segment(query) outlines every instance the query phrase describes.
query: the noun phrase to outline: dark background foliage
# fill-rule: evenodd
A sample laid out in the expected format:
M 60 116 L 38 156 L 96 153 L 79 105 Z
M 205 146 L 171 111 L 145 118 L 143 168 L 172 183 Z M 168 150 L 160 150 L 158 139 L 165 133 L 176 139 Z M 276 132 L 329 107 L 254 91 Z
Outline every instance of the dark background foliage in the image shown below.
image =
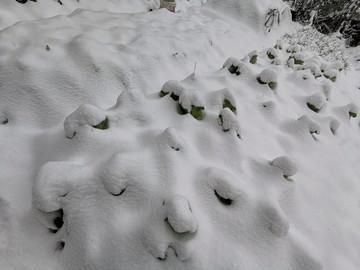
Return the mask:
M 339 31 L 347 39 L 349 46 L 356 46 L 360 45 L 360 0 L 284 0 L 292 7 L 293 20 L 304 24 L 308 24 L 311 22 L 316 29 L 322 33 L 327 34 Z

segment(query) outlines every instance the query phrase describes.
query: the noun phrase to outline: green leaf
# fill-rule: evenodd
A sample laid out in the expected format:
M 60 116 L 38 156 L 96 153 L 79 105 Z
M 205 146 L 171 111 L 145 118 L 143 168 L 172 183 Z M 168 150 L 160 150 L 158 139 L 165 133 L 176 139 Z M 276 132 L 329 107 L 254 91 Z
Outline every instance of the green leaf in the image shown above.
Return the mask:
M 202 120 L 204 115 L 204 112 L 205 108 L 201 106 L 196 106 L 192 105 L 192 107 L 190 113 L 194 118 L 198 120 Z
M 332 81 L 333 82 L 335 82 L 337 78 L 336 76 L 331 77 L 325 74 L 324 73 L 324 77 Z
M 250 60 L 251 65 L 252 64 L 256 64 L 257 60 L 257 55 L 253 55 Z
M 232 65 L 228 68 L 230 69 L 228 69 L 231 74 L 235 74 L 236 73 L 237 74 L 238 72 L 240 76 L 240 73 L 238 71 L 238 66 Z
M 350 111 L 349 114 L 350 117 L 355 118 L 357 117 L 357 114 L 353 112 Z
M 267 54 L 268 58 L 272 60 L 275 59 L 275 56 L 273 55 L 269 52 Z
M 223 108 L 229 108 L 232 112 L 236 113 L 236 108 L 228 99 L 224 99 L 223 104 Z
M 277 83 L 275 82 L 271 82 L 267 84 L 269 85 L 268 86 L 273 90 L 275 90 L 277 86 Z
M 106 116 L 105 120 L 104 120 L 98 124 L 93 126 L 93 128 L 104 130 L 109 128 L 109 121 L 107 117 Z

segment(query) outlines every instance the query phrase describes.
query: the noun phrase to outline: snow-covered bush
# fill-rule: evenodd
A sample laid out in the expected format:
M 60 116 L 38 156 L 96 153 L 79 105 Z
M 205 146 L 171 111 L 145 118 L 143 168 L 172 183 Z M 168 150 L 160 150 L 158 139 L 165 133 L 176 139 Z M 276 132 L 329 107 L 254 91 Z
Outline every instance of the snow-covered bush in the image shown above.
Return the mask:
M 345 69 L 349 67 L 349 62 L 348 57 L 346 52 L 346 48 L 344 40 L 339 39 L 336 35 L 326 35 L 322 34 L 314 29 L 310 26 L 304 26 L 299 28 L 293 33 L 288 33 L 284 35 L 281 39 L 287 43 L 295 46 L 299 45 L 303 47 L 304 49 L 318 53 L 321 57 L 327 61 L 332 62 L 338 62 L 342 63 Z M 290 50 L 288 52 L 296 52 Z
M 308 108 L 317 113 L 318 112 L 319 112 L 324 105 L 325 103 L 325 99 L 324 95 L 319 93 L 315 93 L 307 98 L 307 104 Z
M 297 44 L 292 44 L 294 45 L 291 45 L 286 48 L 286 52 L 290 53 L 294 54 L 292 53 L 297 53 L 301 51 L 301 47 Z
M 235 74 L 238 76 L 242 74 L 245 71 L 246 67 L 245 63 L 241 61 L 236 58 L 232 57 L 231 57 L 227 59 L 223 65 L 223 68 L 227 68 L 228 70 L 231 74 Z
M 275 90 L 277 86 L 277 74 L 274 69 L 268 68 L 264 70 L 258 75 L 257 80 L 260 84 L 266 84 L 273 90 Z
M 240 130 L 240 126 L 236 117 L 232 111 L 228 108 L 224 108 L 220 113 L 219 116 L 220 124 L 222 127 L 224 132 L 227 132 L 231 130 L 235 131 L 237 136 L 240 138 L 241 138 Z
M 256 64 L 257 62 L 258 53 L 257 50 L 255 50 L 251 51 L 248 55 L 249 59 L 251 59 L 248 61 L 252 64 Z
M 338 76 L 338 71 L 334 69 L 330 68 L 331 69 L 326 69 L 324 72 L 324 77 L 332 81 L 333 82 L 335 82 Z
M 340 127 L 340 123 L 336 118 L 332 118 L 330 122 L 330 129 L 333 134 L 335 134 L 337 129 Z
M 295 175 L 298 170 L 298 166 L 291 160 L 287 157 L 285 156 L 281 156 L 276 158 L 271 162 L 271 165 L 280 169 L 283 175 L 286 179 L 291 176 Z
M 342 107 L 342 110 L 348 112 L 348 115 L 349 119 L 352 118 L 356 118 L 358 114 L 359 109 L 357 105 L 353 103 L 350 103 Z
M 293 63 L 296 65 L 303 65 L 305 60 L 305 56 L 303 54 L 299 53 L 295 53 L 295 54 L 290 55 L 288 60 L 293 59 L 294 61 Z
M 67 138 L 73 138 L 80 127 L 87 125 L 97 129 L 101 129 L 103 130 L 109 128 L 109 120 L 104 111 L 90 104 L 83 104 L 73 113 L 66 118 L 64 122 L 65 133 Z
M 321 128 L 319 124 L 311 119 L 307 115 L 303 115 L 297 120 L 300 124 L 305 126 L 306 128 L 310 133 L 311 134 L 320 134 L 321 130 Z
M 270 48 L 267 50 L 267 54 L 268 58 L 272 60 L 276 58 L 278 54 L 277 50 L 274 48 Z

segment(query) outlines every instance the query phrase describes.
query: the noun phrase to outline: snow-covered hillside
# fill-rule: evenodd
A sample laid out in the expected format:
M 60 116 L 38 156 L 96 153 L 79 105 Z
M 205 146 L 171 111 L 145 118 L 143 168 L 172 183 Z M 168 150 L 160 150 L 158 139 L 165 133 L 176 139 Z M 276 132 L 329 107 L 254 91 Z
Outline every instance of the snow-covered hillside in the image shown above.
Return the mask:
M 154 1 L 154 11 L 149 12 L 151 1 L 95 1 L 91 2 L 63 1 L 64 5 L 39 0 L 21 5 L 14 1 L 2 7 L 0 44 L 0 269 L 77 269 L 81 270 L 148 269 L 211 269 L 358 270 L 360 243 L 360 181 L 360 137 L 358 110 L 360 103 L 360 78 L 355 59 L 346 71 L 342 62 L 328 62 L 305 48 L 280 41 L 282 35 L 297 28 L 290 20 L 288 11 L 281 1 L 262 0 L 252 6 L 246 1 L 179 1 L 179 12 L 171 13 L 164 9 L 158 10 L 158 3 Z M 267 11 L 278 7 L 280 24 L 268 33 L 264 28 Z M 356 57 L 358 50 L 350 51 Z

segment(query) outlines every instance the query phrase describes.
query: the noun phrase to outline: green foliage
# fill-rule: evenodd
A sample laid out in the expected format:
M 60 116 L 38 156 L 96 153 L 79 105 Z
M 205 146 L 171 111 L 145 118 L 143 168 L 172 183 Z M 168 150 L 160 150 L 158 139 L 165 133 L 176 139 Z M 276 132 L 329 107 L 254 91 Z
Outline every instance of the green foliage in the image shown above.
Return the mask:
M 228 99 L 224 99 L 223 104 L 223 108 L 229 108 L 232 112 L 236 113 L 236 108 Z
M 273 55 L 269 52 L 267 54 L 268 58 L 272 60 L 275 59 L 275 56 Z
M 204 116 L 204 112 L 205 108 L 202 106 L 196 106 L 192 105 L 191 108 L 190 113 L 194 118 L 198 120 L 202 120 Z M 180 110 L 181 114 L 185 114 L 189 113 L 188 110 L 182 107 L 180 103 Z
M 294 59 L 294 64 L 301 65 L 305 64 L 304 63 L 304 61 L 300 59 L 298 59 L 294 56 L 290 56 L 288 60 L 293 59 Z
M 275 90 L 277 86 L 277 83 L 275 82 L 270 82 L 269 84 L 268 82 L 268 87 L 269 85 L 270 89 Z
M 250 59 L 250 63 L 252 64 L 256 64 L 258 55 L 253 55 Z
M 205 108 L 201 106 L 196 106 L 192 105 L 191 108 L 190 114 L 196 119 L 198 120 L 202 120 L 204 116 L 204 112 Z
M 240 74 L 238 67 L 238 66 L 231 65 L 228 70 L 230 70 L 228 71 L 232 74 L 236 74 L 238 77 Z
M 294 58 L 294 63 L 298 65 L 303 65 L 304 63 L 304 61 L 299 59 Z
M 357 117 L 357 113 L 353 112 L 350 111 L 349 114 L 350 118 L 353 117 L 351 118 L 356 118 Z
M 315 0 L 284 0 L 291 6 L 293 15 L 293 20 L 301 23 L 304 25 L 312 24 L 320 33 L 329 34 L 339 31 L 348 41 L 350 46 L 356 46 L 360 45 L 360 0 L 333 0 L 329 1 L 321 0 L 313 1 Z
M 105 119 L 106 120 L 104 120 L 98 124 L 93 126 L 93 128 L 104 130 L 109 128 L 109 121 L 107 116 Z
M 261 84 L 266 84 L 268 85 L 270 89 L 275 90 L 277 86 L 277 83 L 275 82 L 271 82 L 267 83 L 263 81 L 262 81 L 260 77 L 257 77 L 257 81 Z
M 332 82 L 336 82 L 337 77 L 335 76 L 331 77 L 325 74 L 324 73 L 324 77 L 332 81 Z

